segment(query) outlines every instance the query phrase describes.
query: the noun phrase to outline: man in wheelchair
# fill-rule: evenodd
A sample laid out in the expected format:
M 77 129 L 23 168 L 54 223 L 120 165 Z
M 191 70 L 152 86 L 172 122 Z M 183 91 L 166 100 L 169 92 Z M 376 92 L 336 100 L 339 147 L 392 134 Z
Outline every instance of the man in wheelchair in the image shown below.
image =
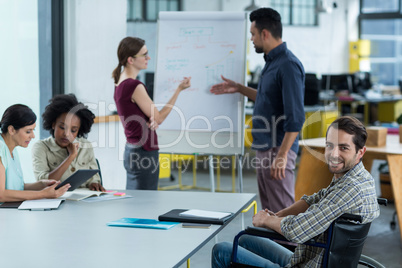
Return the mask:
M 337 119 L 329 126 L 326 136 L 325 159 L 329 169 L 334 175 L 332 181 L 329 186 L 310 196 L 305 195 L 292 205 L 275 213 L 267 209 L 259 211 L 253 218 L 253 225 L 274 230 L 290 241 L 299 244 L 294 252 L 267 238 L 245 235 L 240 238 L 237 259 L 238 263 L 260 267 L 321 267 L 323 262 L 324 249 L 301 244 L 313 238 L 318 242 L 324 243 L 327 237 L 326 231 L 332 223 L 344 213 L 348 213 L 362 216 L 362 224 L 369 223 L 379 216 L 379 210 L 373 177 L 364 167 L 361 160 L 366 150 L 365 144 L 367 139 L 367 133 L 363 124 L 354 117 L 343 116 Z M 223 242 L 215 245 L 212 252 L 212 267 L 230 267 L 232 248 L 232 244 L 228 242 Z

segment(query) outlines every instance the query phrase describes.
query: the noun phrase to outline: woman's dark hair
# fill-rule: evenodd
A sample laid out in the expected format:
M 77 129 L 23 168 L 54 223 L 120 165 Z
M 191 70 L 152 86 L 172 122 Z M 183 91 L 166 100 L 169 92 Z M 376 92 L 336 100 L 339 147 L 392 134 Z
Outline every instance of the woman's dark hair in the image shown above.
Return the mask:
M 277 39 L 282 38 L 282 28 L 281 17 L 279 13 L 275 10 L 271 8 L 260 8 L 256 10 L 255 10 L 250 13 L 250 22 L 254 22 L 255 20 L 255 25 L 258 30 L 259 30 L 260 34 L 262 30 L 265 29 L 269 31 L 273 37 Z
M 35 114 L 28 106 L 21 104 L 16 104 L 7 108 L 4 113 L 0 122 L 0 128 L 2 133 L 8 133 L 8 128 L 10 125 L 14 127 L 15 130 L 18 130 L 23 127 L 31 125 L 35 123 L 37 118 Z
M 95 116 L 83 103 L 79 102 L 74 94 L 69 94 L 67 95 L 57 95 L 51 99 L 46 107 L 44 112 L 42 116 L 43 120 L 43 128 L 49 131 L 54 138 L 54 132 L 53 125 L 56 121 L 58 117 L 65 113 L 75 114 L 80 120 L 80 127 L 78 132 L 77 137 L 86 137 L 89 132 L 94 121 Z
M 120 41 L 117 51 L 117 54 L 119 62 L 117 67 L 114 70 L 112 74 L 112 78 L 114 78 L 115 85 L 116 84 L 117 84 L 119 80 L 121 73 L 121 68 L 126 65 L 127 61 L 128 58 L 136 55 L 141 49 L 145 44 L 145 41 L 142 39 L 134 37 L 126 37 Z
M 353 117 L 349 116 L 342 116 L 331 123 L 327 130 L 327 135 L 329 130 L 332 127 L 339 130 L 342 130 L 351 135 L 353 135 L 353 142 L 355 145 L 356 149 L 356 153 L 365 146 L 367 138 L 367 133 L 366 129 L 362 123 L 357 119 Z

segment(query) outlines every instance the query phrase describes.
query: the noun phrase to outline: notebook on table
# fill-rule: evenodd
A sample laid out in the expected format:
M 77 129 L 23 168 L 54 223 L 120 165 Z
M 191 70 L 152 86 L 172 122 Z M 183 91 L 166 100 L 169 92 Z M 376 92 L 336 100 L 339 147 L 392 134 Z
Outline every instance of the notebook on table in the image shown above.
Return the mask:
M 220 212 L 200 210 L 178 209 L 174 209 L 157 217 L 161 221 L 181 222 L 198 223 L 215 224 L 222 225 L 233 217 L 234 214 L 229 212 Z
M 121 219 L 114 221 L 109 222 L 108 221 L 107 226 L 124 227 L 144 228 L 157 229 L 169 229 L 179 224 L 176 222 L 164 222 L 152 219 L 130 218 L 121 218 Z

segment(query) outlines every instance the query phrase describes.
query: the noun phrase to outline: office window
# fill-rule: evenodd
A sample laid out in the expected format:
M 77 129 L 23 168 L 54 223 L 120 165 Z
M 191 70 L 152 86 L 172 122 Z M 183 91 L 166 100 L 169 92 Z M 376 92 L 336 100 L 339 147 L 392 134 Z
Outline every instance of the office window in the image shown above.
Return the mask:
M 360 39 L 365 39 L 370 40 L 371 44 L 370 58 L 371 70 L 371 75 L 373 82 L 386 85 L 397 85 L 402 78 L 402 18 L 400 0 L 394 0 L 383 1 L 379 0 L 361 0 L 361 7 L 359 19 L 360 23 Z
M 361 7 L 362 13 L 375 13 L 394 12 L 398 12 L 399 8 L 399 1 L 401 0 L 385 0 L 387 1 L 381 0 L 362 0 L 361 3 Z
M 159 11 L 181 11 L 181 0 L 128 0 L 127 3 L 128 7 L 127 20 L 130 21 L 157 21 Z
M 271 0 L 267 2 L 267 6 L 271 7 L 276 10 L 280 13 L 282 18 L 282 22 L 284 25 L 307 26 L 313 26 L 318 25 L 318 18 L 316 10 L 317 4 L 317 0 Z

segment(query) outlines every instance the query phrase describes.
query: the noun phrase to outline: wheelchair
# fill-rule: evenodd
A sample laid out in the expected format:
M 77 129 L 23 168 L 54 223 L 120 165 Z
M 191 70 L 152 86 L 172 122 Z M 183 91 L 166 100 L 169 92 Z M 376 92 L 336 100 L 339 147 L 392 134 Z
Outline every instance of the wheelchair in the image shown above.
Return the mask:
M 358 215 L 344 214 L 334 221 L 327 230 L 327 239 L 326 243 L 318 243 L 314 238 L 304 243 L 306 245 L 323 248 L 324 250 L 323 267 L 334 268 L 342 267 L 343 268 L 362 266 L 376 268 L 386 268 L 382 264 L 371 258 L 361 254 L 365 240 L 369 231 L 371 223 L 361 224 L 357 224 L 353 222 L 362 222 L 362 217 Z M 242 235 L 249 235 L 269 238 L 279 243 L 284 242 L 284 246 L 289 248 L 289 241 L 283 236 L 273 230 L 256 227 L 248 227 L 239 233 L 234 239 L 231 263 L 231 267 L 236 268 L 256 268 L 258 267 L 238 263 L 236 262 L 239 239 Z M 378 198 L 378 203 L 382 205 L 387 205 L 387 199 Z

